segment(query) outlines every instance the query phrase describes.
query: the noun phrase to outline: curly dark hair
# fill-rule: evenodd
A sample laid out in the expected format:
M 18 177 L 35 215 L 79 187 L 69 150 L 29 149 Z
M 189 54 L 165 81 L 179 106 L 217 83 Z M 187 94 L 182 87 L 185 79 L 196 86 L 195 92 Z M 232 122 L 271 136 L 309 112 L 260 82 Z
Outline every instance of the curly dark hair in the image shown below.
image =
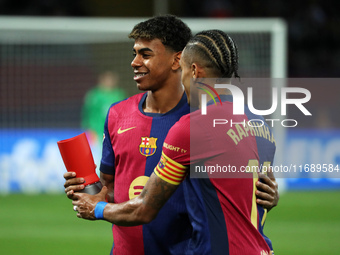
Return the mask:
M 224 32 L 220 30 L 207 30 L 198 33 L 189 41 L 185 49 L 185 51 L 190 57 L 192 63 L 196 58 L 200 57 L 200 62 L 204 63 L 205 67 L 211 68 L 221 76 L 219 77 L 230 78 L 233 76 L 239 78 L 238 69 L 238 49 L 236 44 L 230 36 Z
M 148 39 L 146 40 L 160 39 L 163 44 L 176 52 L 182 51 L 187 43 L 191 39 L 192 35 L 190 28 L 180 19 L 173 15 L 160 15 L 139 23 L 135 26 L 129 35 L 129 37 L 135 40 L 140 39 Z

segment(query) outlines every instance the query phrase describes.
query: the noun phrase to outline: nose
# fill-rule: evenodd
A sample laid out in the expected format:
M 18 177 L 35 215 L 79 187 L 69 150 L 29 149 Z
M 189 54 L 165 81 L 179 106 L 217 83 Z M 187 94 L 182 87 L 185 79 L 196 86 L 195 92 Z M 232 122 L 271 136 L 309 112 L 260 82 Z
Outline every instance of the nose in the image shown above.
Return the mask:
M 140 67 L 142 64 L 141 58 L 138 53 L 134 58 L 131 63 L 131 65 L 133 68 L 138 67 Z

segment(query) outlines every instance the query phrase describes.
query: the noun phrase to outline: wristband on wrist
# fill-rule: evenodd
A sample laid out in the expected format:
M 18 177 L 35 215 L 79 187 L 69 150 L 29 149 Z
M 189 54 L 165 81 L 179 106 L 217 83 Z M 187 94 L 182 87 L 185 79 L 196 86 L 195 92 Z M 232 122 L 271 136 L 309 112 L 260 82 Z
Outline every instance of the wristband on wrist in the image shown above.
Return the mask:
M 98 202 L 95 207 L 94 211 L 94 215 L 96 219 L 101 219 L 105 218 L 103 216 L 105 206 L 109 203 L 106 202 Z

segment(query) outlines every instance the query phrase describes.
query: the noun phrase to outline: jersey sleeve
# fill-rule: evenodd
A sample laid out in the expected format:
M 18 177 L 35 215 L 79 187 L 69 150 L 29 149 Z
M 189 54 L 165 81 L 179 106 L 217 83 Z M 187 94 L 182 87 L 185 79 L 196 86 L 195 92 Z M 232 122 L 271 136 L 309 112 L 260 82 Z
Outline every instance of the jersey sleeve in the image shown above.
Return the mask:
M 189 168 L 188 166 L 190 162 L 190 126 L 189 117 L 184 116 L 184 118 L 181 118 L 169 131 L 163 145 L 161 158 L 154 170 L 154 173 L 159 177 L 165 181 L 174 185 L 179 185 L 183 181 L 187 174 Z
M 108 129 L 108 121 L 110 110 L 109 110 L 107 115 L 106 118 L 104 126 L 103 142 L 102 151 L 102 155 L 100 167 L 100 171 L 105 174 L 109 174 L 114 175 L 115 169 L 114 165 L 115 163 L 115 158 Z
M 163 151 L 162 154 L 160 161 L 154 169 L 154 173 L 163 180 L 169 183 L 174 185 L 178 185 L 183 181 L 186 176 L 187 171 L 187 167 L 178 163 L 165 155 Z

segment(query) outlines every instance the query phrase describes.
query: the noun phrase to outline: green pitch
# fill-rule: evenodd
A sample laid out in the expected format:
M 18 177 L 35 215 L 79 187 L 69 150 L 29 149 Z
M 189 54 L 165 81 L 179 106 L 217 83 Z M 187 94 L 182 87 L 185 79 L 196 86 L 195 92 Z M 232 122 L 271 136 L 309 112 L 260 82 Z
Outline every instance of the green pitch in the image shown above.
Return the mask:
M 80 255 L 109 254 L 112 242 L 111 225 L 106 222 L 92 222 L 78 219 L 72 209 L 72 205 L 65 195 L 11 195 L 7 196 L 0 196 L 0 253 L 5 255 L 32 254 L 65 254 Z M 268 215 L 265 232 L 273 241 L 276 255 L 289 254 L 307 255 L 320 254 L 340 254 L 340 192 L 291 192 L 281 195 L 279 206 L 271 211 Z
M 339 240 L 340 236 L 340 191 L 336 192 L 290 192 L 282 195 L 280 199 L 278 207 L 269 212 L 264 232 L 272 239 L 275 253 L 277 255 L 289 254 L 306 255 L 335 254 L 340 254 L 340 244 Z
M 0 197 L 0 254 L 9 255 L 36 255 L 40 254 L 51 255 L 69 254 L 76 255 L 86 255 L 109 254 L 112 243 L 112 239 L 111 224 L 107 222 L 95 222 L 82 220 L 77 218 L 70 200 L 67 199 L 66 195 L 10 195 L 8 196 Z

